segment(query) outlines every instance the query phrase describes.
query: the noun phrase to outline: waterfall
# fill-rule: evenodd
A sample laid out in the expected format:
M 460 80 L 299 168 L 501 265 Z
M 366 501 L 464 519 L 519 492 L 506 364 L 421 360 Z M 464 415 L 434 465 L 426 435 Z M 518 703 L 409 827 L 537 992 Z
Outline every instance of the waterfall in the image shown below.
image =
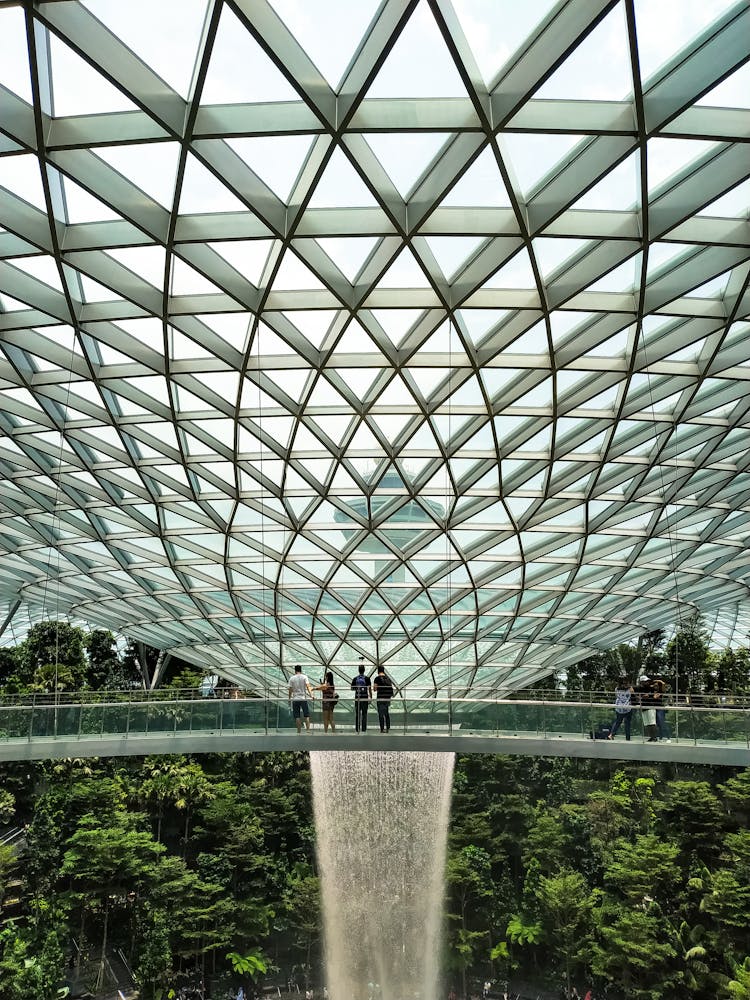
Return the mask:
M 385 1000 L 437 1000 L 440 973 L 445 858 L 454 755 L 449 753 L 373 752 L 320 752 L 310 753 L 322 904 L 327 986 L 331 1000 L 368 1000 L 368 995 Z

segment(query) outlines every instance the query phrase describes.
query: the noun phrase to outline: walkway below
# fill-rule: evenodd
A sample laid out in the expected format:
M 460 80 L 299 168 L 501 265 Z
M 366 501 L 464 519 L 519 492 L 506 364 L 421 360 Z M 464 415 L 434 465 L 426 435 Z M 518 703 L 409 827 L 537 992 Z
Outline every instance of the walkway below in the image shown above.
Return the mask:
M 615 740 L 591 739 L 589 734 L 612 715 L 611 705 L 565 702 L 475 699 L 399 699 L 391 708 L 392 728 L 390 734 L 380 734 L 374 705 L 367 734 L 357 734 L 353 728 L 353 702 L 343 699 L 336 708 L 337 732 L 324 734 L 317 702 L 313 709 L 314 728 L 297 735 L 286 699 L 250 697 L 203 699 L 192 693 L 170 698 L 168 691 L 67 693 L 56 702 L 51 696 L 20 697 L 0 705 L 0 761 L 234 752 L 377 750 L 477 753 L 690 763 L 750 767 L 749 708 L 677 706 L 666 713 L 673 738 L 671 742 L 646 742 L 638 713 L 633 711 L 633 738 L 626 742 L 621 732 Z

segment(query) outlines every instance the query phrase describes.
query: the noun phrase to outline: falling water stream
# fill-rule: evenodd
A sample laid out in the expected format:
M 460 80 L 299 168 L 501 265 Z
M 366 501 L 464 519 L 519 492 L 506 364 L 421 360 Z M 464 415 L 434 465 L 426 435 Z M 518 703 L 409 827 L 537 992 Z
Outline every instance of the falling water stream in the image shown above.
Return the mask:
M 445 858 L 454 755 L 448 753 L 356 752 L 310 752 L 318 855 L 322 897 L 327 985 L 331 1000 L 367 1000 L 369 995 L 388 1000 L 436 1000 L 440 970 Z

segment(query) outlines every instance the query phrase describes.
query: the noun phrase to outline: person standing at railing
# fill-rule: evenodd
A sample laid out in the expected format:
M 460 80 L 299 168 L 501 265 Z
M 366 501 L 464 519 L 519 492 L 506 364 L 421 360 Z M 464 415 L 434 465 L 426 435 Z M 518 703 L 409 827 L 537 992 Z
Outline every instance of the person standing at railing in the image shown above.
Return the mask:
M 394 694 L 394 688 L 392 682 L 385 672 L 385 668 L 382 665 L 377 667 L 377 674 L 374 680 L 375 697 L 381 734 L 386 733 L 390 731 L 390 704 Z
M 289 680 L 288 692 L 292 707 L 293 716 L 298 734 L 301 733 L 302 717 L 304 717 L 306 731 L 310 730 L 310 711 L 307 699 L 307 694 L 314 699 L 314 694 L 306 675 L 302 673 L 301 665 L 296 665 L 294 674 Z
M 644 675 L 640 679 L 635 691 L 638 694 L 642 712 L 642 719 L 644 734 L 648 742 L 657 742 L 656 711 L 656 704 L 654 696 L 654 691 L 651 679 Z
M 615 693 L 615 718 L 607 739 L 613 740 L 622 724 L 624 723 L 626 741 L 630 741 L 631 737 L 632 711 L 631 701 L 633 692 L 633 688 L 628 678 L 622 676 L 618 681 Z
M 354 691 L 355 703 L 355 728 L 357 732 L 366 732 L 367 726 L 367 714 L 369 707 L 369 703 L 372 697 L 372 687 L 370 678 L 365 674 L 365 665 L 361 662 L 358 668 L 358 674 L 352 679 L 350 687 Z
M 671 743 L 671 733 L 666 720 L 666 708 L 668 700 L 668 685 L 662 677 L 657 676 L 652 679 L 653 694 L 655 705 L 655 717 L 659 740 L 666 743 Z
M 313 691 L 321 691 L 322 695 L 322 717 L 324 728 L 324 732 L 327 733 L 330 725 L 331 731 L 335 732 L 335 725 L 333 714 L 336 704 L 338 700 L 338 696 L 335 691 L 334 677 L 332 671 L 326 671 L 324 682 L 314 688 Z

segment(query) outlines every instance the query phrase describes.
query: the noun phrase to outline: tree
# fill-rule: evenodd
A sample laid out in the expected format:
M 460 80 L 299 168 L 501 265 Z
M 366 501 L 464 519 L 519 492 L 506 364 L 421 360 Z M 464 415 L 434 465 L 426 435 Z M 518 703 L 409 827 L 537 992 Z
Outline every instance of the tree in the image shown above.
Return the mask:
M 134 954 L 130 956 L 134 961 L 135 978 L 141 989 L 141 994 L 144 1000 L 153 1000 L 164 991 L 173 979 L 172 957 L 167 920 L 164 913 L 161 909 L 148 905 L 143 910 L 138 925 L 138 936 L 134 946 Z
M 190 820 L 195 807 L 212 799 L 215 795 L 211 782 L 207 779 L 200 765 L 191 761 L 183 767 L 176 775 L 176 796 L 174 800 L 175 807 L 185 813 L 185 821 L 183 838 L 184 848 L 184 855 L 187 851 Z
M 664 832 L 673 830 L 682 845 L 683 852 L 697 851 L 705 857 L 706 853 L 718 850 L 720 841 L 716 833 L 721 829 L 722 817 L 719 800 L 708 782 L 690 781 L 675 781 L 670 783 L 666 799 L 659 808 L 661 825 Z
M 101 938 L 99 985 L 103 973 L 108 940 L 110 910 L 126 906 L 130 895 L 136 896 L 156 878 L 158 860 L 165 848 L 152 839 L 151 834 L 139 829 L 144 818 L 136 814 L 115 813 L 109 826 L 102 826 L 92 815 L 81 818 L 77 830 L 68 841 L 60 872 L 70 880 L 69 901 L 79 907 L 81 948 L 83 944 L 87 916 L 96 910 L 103 914 L 103 929 Z
M 547 932 L 545 938 L 552 950 L 564 963 L 567 993 L 571 994 L 571 968 L 580 961 L 581 955 L 588 953 L 590 934 L 590 914 L 594 902 L 582 874 L 566 867 L 556 875 L 541 878 L 538 892 L 539 908 L 542 926 Z
M 635 907 L 623 910 L 611 905 L 604 905 L 598 913 L 596 934 L 591 943 L 591 971 L 613 987 L 615 991 L 635 1000 L 659 1000 L 664 995 L 663 988 L 668 985 L 669 977 L 666 972 L 676 954 L 674 946 L 669 942 L 662 920 L 653 906 Z
M 448 915 L 452 927 L 449 960 L 450 966 L 461 974 L 463 996 L 467 997 L 467 970 L 474 962 L 476 948 L 482 940 L 487 944 L 488 958 L 490 948 L 486 927 L 476 931 L 469 926 L 469 907 L 472 907 L 472 919 L 476 919 L 478 909 L 492 897 L 492 887 L 490 876 L 490 857 L 484 849 L 473 846 L 467 846 L 449 855 L 446 867 L 446 882 L 453 905 Z
M 638 835 L 632 844 L 624 840 L 618 841 L 613 850 L 611 859 L 604 872 L 605 883 L 628 900 L 633 905 L 638 906 L 651 899 L 665 900 L 680 877 L 680 871 L 677 865 L 678 847 L 652 834 Z
M 40 622 L 30 629 L 26 639 L 19 648 L 19 675 L 24 683 L 40 691 L 54 691 L 57 683 L 57 690 L 82 688 L 85 682 L 87 665 L 84 653 L 84 635 L 82 630 L 65 622 Z
M 97 629 L 88 634 L 85 638 L 84 643 L 88 659 L 87 681 L 89 686 L 94 689 L 110 687 L 114 679 L 118 677 L 118 669 L 119 665 L 114 636 L 109 630 Z
M 704 689 L 711 656 L 709 647 L 708 636 L 702 615 L 696 611 L 683 619 L 679 624 L 672 639 L 667 643 L 665 659 L 666 670 L 673 688 L 679 687 L 680 692 L 689 691 L 695 693 Z
M 564 863 L 570 844 L 570 839 L 555 812 L 549 810 L 545 804 L 540 804 L 535 820 L 527 834 L 523 851 L 523 859 L 526 866 L 533 857 L 539 862 L 540 870 L 543 874 L 549 874 L 560 869 Z

